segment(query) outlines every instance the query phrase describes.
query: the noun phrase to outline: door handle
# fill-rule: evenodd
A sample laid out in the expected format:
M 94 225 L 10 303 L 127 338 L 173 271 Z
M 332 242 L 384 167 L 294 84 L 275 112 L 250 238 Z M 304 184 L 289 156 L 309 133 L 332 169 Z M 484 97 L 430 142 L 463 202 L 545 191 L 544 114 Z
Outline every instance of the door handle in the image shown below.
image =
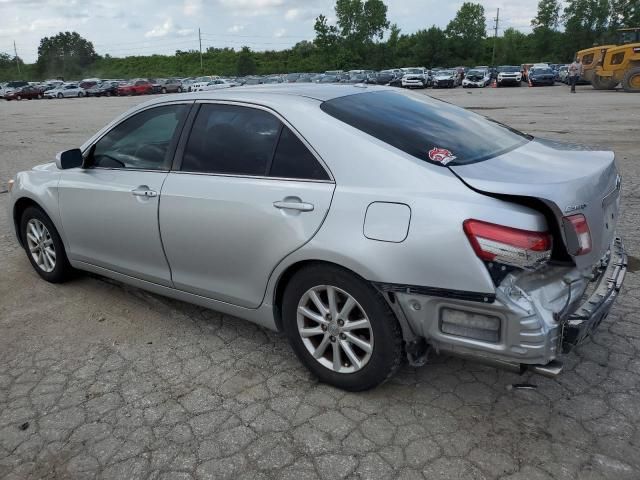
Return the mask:
M 131 192 L 133 196 L 144 197 L 150 198 L 159 196 L 157 195 L 159 194 L 155 191 L 148 188 L 150 187 L 145 186 L 141 186 L 131 191 Z
M 303 212 L 310 212 L 314 210 L 314 205 L 309 203 L 302 202 L 296 201 L 277 201 L 273 203 L 274 208 L 285 210 L 295 210 Z

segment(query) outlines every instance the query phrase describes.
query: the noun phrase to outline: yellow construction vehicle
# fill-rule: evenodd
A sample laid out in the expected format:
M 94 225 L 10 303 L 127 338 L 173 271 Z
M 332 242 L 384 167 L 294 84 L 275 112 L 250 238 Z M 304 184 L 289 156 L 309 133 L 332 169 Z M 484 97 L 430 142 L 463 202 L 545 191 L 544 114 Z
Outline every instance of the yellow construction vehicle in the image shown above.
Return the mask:
M 618 30 L 620 35 L 619 44 L 597 46 L 577 52 L 577 59 L 582 61 L 584 71 L 583 78 L 589 81 L 595 89 L 602 90 L 614 89 L 620 82 L 625 91 L 640 93 L 640 28 L 626 28 Z

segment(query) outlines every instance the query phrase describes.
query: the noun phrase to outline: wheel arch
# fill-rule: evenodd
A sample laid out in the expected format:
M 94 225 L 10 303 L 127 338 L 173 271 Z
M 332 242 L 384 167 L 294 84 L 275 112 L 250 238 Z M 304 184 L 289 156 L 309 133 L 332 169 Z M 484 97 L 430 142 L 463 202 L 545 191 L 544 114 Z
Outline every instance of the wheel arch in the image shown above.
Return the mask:
M 41 210 L 50 217 L 46 212 L 46 210 L 39 204 L 31 198 L 27 197 L 21 197 L 14 203 L 12 215 L 16 234 L 20 245 L 24 247 L 24 239 L 22 238 L 22 234 L 20 225 L 23 213 L 27 208 L 31 207 L 35 207 Z
M 276 327 L 279 332 L 283 331 L 282 316 L 282 308 L 281 308 L 285 290 L 291 279 L 295 274 L 305 268 L 313 266 L 320 266 L 324 265 L 333 268 L 337 268 L 356 276 L 363 281 L 369 283 L 366 279 L 356 272 L 339 264 L 330 261 L 313 259 L 306 259 L 294 263 L 288 266 L 279 276 L 274 289 L 273 300 L 273 314 Z

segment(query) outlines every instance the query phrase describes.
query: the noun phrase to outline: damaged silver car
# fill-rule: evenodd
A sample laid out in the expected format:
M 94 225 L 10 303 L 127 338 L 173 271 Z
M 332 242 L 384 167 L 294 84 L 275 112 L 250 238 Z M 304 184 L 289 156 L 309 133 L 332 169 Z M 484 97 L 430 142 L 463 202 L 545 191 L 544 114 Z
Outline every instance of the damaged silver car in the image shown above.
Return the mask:
M 234 315 L 285 333 L 298 357 L 321 381 L 349 390 L 371 389 L 394 374 L 405 357 L 414 365 L 424 365 L 429 352 L 447 352 L 555 376 L 562 370 L 562 355 L 591 335 L 609 312 L 625 278 L 626 258 L 622 242 L 616 235 L 621 183 L 612 152 L 534 138 L 465 110 L 428 97 L 382 87 L 301 85 L 240 88 L 161 98 L 136 107 L 105 127 L 79 148 L 60 153 L 55 161 L 18 174 L 11 185 L 10 208 L 17 236 L 35 270 L 46 281 L 61 282 L 77 270 L 89 271 L 164 295 Z

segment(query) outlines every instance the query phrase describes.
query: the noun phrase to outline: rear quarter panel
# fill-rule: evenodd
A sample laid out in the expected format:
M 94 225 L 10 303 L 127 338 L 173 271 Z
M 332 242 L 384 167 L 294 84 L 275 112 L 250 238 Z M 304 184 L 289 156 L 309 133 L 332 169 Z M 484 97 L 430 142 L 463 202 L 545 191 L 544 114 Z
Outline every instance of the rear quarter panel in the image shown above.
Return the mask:
M 319 232 L 308 243 L 285 259 L 277 268 L 270 284 L 290 265 L 303 260 L 324 260 L 344 266 L 370 281 L 426 286 L 489 293 L 495 289 L 485 266 L 476 256 L 462 230 L 463 220 L 473 218 L 530 230 L 543 230 L 547 227 L 544 218 L 533 210 L 478 194 L 468 188 L 446 168 L 432 165 L 408 155 L 322 112 L 317 104 L 306 107 L 299 105 L 281 113 L 292 122 L 326 162 L 336 181 L 336 189 L 330 211 Z M 400 243 L 371 240 L 365 237 L 363 229 L 367 208 L 373 202 L 405 203 L 411 210 L 411 219 L 407 238 Z

